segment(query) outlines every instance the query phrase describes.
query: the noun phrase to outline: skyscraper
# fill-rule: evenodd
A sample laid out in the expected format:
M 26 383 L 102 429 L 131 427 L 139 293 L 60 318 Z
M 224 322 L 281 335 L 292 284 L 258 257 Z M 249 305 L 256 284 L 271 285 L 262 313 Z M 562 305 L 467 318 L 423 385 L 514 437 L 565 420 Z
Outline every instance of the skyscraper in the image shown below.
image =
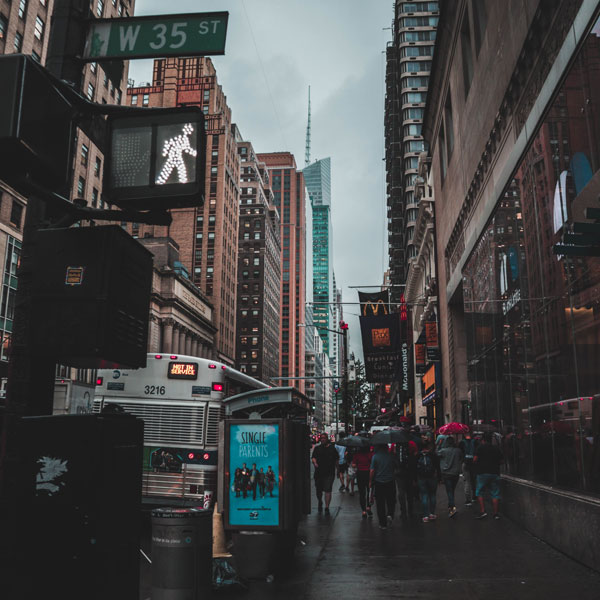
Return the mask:
M 193 283 L 202 289 L 214 306 L 214 323 L 217 328 L 214 357 L 233 365 L 235 353 L 237 274 L 239 207 L 239 160 L 230 109 L 222 89 L 218 83 L 215 69 L 210 58 L 171 58 L 155 60 L 152 84 L 127 89 L 127 96 L 129 105 L 154 107 L 201 106 L 206 118 L 206 181 L 203 204 L 196 207 L 171 210 L 173 221 L 169 227 L 134 224 L 131 230 L 135 236 L 172 237 L 180 247 L 180 260 L 191 275 Z
M 269 171 L 275 206 L 279 212 L 281 225 L 281 316 L 280 373 L 281 377 L 304 377 L 305 369 L 305 328 L 297 325 L 305 322 L 306 282 L 306 247 L 305 186 L 303 173 L 297 169 L 295 158 L 290 152 L 278 152 L 257 155 L 257 161 L 265 163 Z M 289 385 L 294 385 L 303 393 L 305 389 L 304 379 L 290 381 Z M 284 379 L 282 385 L 287 383 Z
M 396 1 L 393 25 L 393 40 L 387 46 L 385 117 L 385 154 L 387 178 L 388 234 L 391 291 L 390 298 L 392 303 L 400 303 L 401 285 L 405 283 L 409 259 L 416 256 L 417 250 L 412 242 L 418 209 L 415 193 L 419 153 L 427 149 L 422 134 L 422 126 L 438 22 L 438 2 L 414 2 Z
M 279 374 L 280 355 L 281 251 L 281 232 L 279 215 L 273 204 L 273 193 L 270 188 L 269 172 L 264 162 L 258 161 L 251 143 L 242 139 L 238 132 L 236 136 L 238 151 L 241 161 L 239 246 L 238 263 L 237 322 L 236 345 L 236 366 L 243 372 L 268 383 L 275 381 Z
M 331 158 L 327 158 L 315 161 L 304 168 L 304 176 L 311 205 L 313 226 L 312 236 L 313 262 L 313 320 L 321 335 L 325 353 L 330 355 L 332 344 L 329 330 L 332 326 L 333 281 L 332 246 L 331 201 Z

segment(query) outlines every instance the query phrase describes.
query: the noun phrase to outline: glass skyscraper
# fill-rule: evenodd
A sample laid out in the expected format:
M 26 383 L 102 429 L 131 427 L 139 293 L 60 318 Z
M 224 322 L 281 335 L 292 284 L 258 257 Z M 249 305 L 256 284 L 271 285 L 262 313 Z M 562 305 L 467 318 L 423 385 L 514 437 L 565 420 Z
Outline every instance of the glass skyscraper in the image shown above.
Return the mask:
M 333 298 L 332 230 L 331 217 L 331 158 L 325 158 L 314 162 L 304 168 L 303 172 L 312 210 L 313 229 L 312 233 L 313 243 L 313 301 L 314 305 L 313 316 L 314 325 L 318 328 L 322 339 L 325 353 L 329 356 L 331 347 L 330 338 L 330 332 L 322 328 L 331 328 L 331 313 Z

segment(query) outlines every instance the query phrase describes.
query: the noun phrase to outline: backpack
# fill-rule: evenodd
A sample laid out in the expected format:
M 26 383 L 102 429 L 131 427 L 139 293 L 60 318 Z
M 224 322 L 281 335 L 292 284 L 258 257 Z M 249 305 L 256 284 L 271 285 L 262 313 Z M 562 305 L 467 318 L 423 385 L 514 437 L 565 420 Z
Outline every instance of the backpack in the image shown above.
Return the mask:
M 418 454 L 417 463 L 417 472 L 418 476 L 425 477 L 432 476 L 435 472 L 435 466 L 432 458 L 429 452 L 422 452 Z

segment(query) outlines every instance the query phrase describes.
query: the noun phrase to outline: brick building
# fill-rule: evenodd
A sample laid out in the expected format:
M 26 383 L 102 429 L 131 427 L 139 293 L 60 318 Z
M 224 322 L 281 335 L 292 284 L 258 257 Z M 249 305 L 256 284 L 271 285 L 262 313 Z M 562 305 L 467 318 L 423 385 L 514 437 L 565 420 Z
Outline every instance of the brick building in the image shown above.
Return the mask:
M 280 373 L 281 377 L 304 377 L 305 369 L 305 327 L 298 327 L 298 323 L 305 323 L 306 281 L 306 227 L 305 186 L 303 174 L 297 168 L 294 156 L 288 152 L 257 154 L 258 161 L 264 162 L 268 168 L 274 199 L 274 205 L 278 210 L 281 221 L 281 335 L 280 346 L 281 350 Z M 306 383 L 301 379 L 288 382 L 304 393 Z M 286 385 L 287 381 L 283 380 L 281 385 Z
M 269 172 L 264 162 L 258 161 L 251 143 L 242 140 L 238 133 L 238 152 L 241 161 L 239 246 L 237 311 L 236 364 L 241 371 L 268 383 L 272 381 L 277 384 L 276 379 L 279 374 L 280 354 L 280 337 L 281 235 L 279 215 L 273 204 L 273 194 L 270 188 Z
M 200 106 L 205 114 L 207 139 L 206 156 L 206 182 L 204 202 L 200 199 L 197 207 L 171 210 L 173 221 L 169 227 L 138 224 L 129 227 L 131 232 L 139 237 L 170 237 L 178 243 L 181 262 L 191 275 L 192 282 L 202 290 L 214 307 L 213 318 L 217 331 L 215 337 L 215 358 L 233 365 L 235 356 L 236 304 L 239 206 L 239 160 L 236 141 L 231 120 L 231 112 L 222 89 L 218 83 L 215 69 L 210 58 L 168 58 L 154 61 L 152 85 L 127 89 L 127 104 L 134 106 L 163 107 Z

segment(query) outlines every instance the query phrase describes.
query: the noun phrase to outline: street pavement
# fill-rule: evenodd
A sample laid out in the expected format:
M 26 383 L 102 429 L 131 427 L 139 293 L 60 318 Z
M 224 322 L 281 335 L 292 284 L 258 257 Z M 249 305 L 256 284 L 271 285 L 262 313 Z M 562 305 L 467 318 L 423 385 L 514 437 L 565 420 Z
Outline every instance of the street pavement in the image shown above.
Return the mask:
M 529 534 L 508 519 L 493 520 L 490 516 L 483 520 L 476 520 L 477 508 L 464 508 L 462 491 L 457 489 L 458 514 L 451 520 L 447 514 L 444 486 L 438 486 L 437 521 L 422 524 L 419 518 L 403 521 L 397 516 L 388 530 L 379 530 L 377 518 L 362 520 L 358 497 L 340 493 L 336 479 L 330 515 L 318 514 L 313 495 L 313 512 L 301 522 L 294 563 L 289 573 L 272 581 L 249 581 L 245 589 L 217 590 L 213 597 L 236 598 L 243 600 L 316 600 L 346 598 L 376 599 L 457 600 L 475 599 L 490 600 L 554 598 L 585 600 L 598 600 L 600 596 L 600 574 L 575 562 Z M 142 578 L 139 600 L 150 600 L 150 564 L 141 556 Z M 150 553 L 149 538 L 143 550 Z
M 423 524 L 419 519 L 404 522 L 397 517 L 389 530 L 379 530 L 376 514 L 373 519 L 362 520 L 358 497 L 339 493 L 336 479 L 330 515 L 318 515 L 315 509 L 300 525 L 299 535 L 302 542 L 297 546 L 294 566 L 291 573 L 270 583 L 259 581 L 250 582 L 246 591 L 240 591 L 239 597 L 248 600 L 282 599 L 289 600 L 320 600 L 324 598 L 403 599 L 457 599 L 507 600 L 549 598 L 596 600 L 600 599 L 600 574 L 573 561 L 529 534 L 508 519 L 493 520 L 490 516 L 480 521 L 474 518 L 477 509 L 462 507 L 463 493 L 457 489 L 458 514 L 450 520 L 447 514 L 444 486 L 438 488 L 437 521 Z

